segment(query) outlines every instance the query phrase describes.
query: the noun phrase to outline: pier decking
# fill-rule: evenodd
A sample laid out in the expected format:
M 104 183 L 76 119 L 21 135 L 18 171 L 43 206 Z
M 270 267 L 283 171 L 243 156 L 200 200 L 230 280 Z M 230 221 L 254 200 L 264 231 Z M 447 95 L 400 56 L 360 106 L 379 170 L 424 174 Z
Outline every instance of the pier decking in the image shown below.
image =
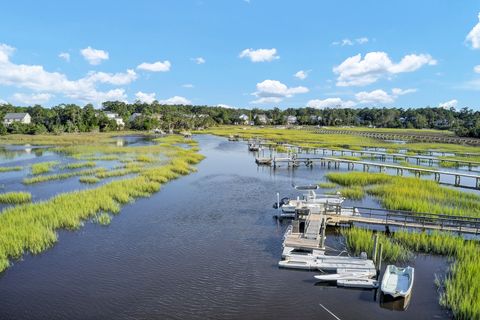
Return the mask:
M 418 178 L 423 174 L 433 174 L 435 181 L 439 182 L 442 176 L 450 176 L 454 177 L 454 185 L 458 187 L 473 187 L 471 186 L 461 184 L 461 178 L 469 178 L 475 181 L 473 188 L 480 189 L 480 176 L 478 175 L 440 170 L 436 170 L 423 168 L 419 168 L 383 163 L 379 163 L 364 161 L 352 160 L 337 158 L 322 156 L 317 156 L 315 157 L 293 157 L 273 158 L 270 165 L 275 168 L 282 164 L 285 164 L 289 167 L 297 167 L 301 164 L 308 166 L 313 166 L 314 163 L 318 163 L 323 166 L 336 169 L 340 168 L 340 164 L 346 164 L 348 170 L 354 170 L 356 165 L 362 167 L 363 171 L 368 172 L 372 166 L 379 169 L 379 172 L 384 172 L 388 169 L 395 169 L 397 174 L 403 177 L 404 171 L 413 172 Z

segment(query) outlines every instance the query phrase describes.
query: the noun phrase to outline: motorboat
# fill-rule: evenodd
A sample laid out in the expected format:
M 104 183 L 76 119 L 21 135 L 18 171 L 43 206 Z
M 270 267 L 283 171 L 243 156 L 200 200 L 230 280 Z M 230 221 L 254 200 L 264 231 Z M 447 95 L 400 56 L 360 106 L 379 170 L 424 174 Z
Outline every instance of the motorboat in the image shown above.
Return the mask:
M 393 265 L 388 265 L 383 276 L 381 286 L 381 290 L 384 294 L 389 295 L 395 298 L 400 297 L 409 298 L 410 293 L 411 295 L 414 279 L 414 268 L 409 266 L 404 268 L 397 267 Z

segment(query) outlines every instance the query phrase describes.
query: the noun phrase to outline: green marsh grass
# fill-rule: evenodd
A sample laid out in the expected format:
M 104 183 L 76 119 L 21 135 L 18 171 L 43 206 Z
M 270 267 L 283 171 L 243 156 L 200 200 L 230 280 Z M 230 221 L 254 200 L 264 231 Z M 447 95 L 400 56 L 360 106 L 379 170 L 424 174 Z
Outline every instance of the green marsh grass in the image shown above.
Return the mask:
M 172 144 L 179 138 L 169 138 L 168 142 L 163 141 L 156 145 L 145 147 L 127 147 L 123 154 L 148 154 L 153 156 L 162 155 L 166 157 L 162 163 L 156 162 L 139 170 L 135 176 L 109 182 L 94 188 L 78 191 L 59 194 L 47 200 L 35 203 L 24 204 L 4 209 L 0 215 L 0 268 L 0 272 L 9 267 L 11 259 L 17 259 L 26 253 L 37 254 L 49 248 L 58 240 L 56 230 L 61 229 L 74 230 L 80 228 L 84 221 L 94 219 L 103 212 L 115 214 L 119 212 L 122 205 L 131 202 L 140 197 L 147 197 L 159 190 L 162 184 L 195 171 L 194 165 L 201 161 L 204 157 L 197 153 L 196 143 L 192 140 L 187 143 L 191 148 L 186 149 Z M 31 178 L 27 183 L 33 183 L 70 177 L 76 175 L 94 175 L 106 169 L 100 168 L 84 170 L 57 175 L 42 175 Z M 98 155 L 99 149 L 103 150 L 101 144 L 93 147 L 88 147 L 79 146 L 73 149 L 68 148 L 60 151 L 71 156 L 79 156 Z M 120 150 L 107 148 L 107 152 L 116 152 Z
M 58 165 L 59 162 L 57 161 L 47 161 L 49 162 L 44 162 L 36 163 L 31 166 L 31 171 L 33 175 L 36 175 L 46 173 L 50 171 L 54 166 Z
M 92 161 L 86 161 L 88 162 L 83 162 L 71 163 L 64 166 L 64 168 L 69 169 L 74 169 L 90 167 L 95 167 L 96 165 L 96 163 Z
M 356 200 L 360 200 L 364 198 L 365 194 L 365 192 L 363 188 L 359 186 L 351 186 L 353 187 L 348 187 L 338 190 L 342 196 L 348 199 Z
M 0 196 L 0 203 L 15 204 L 21 204 L 30 202 L 32 198 L 31 194 L 28 192 L 9 192 L 5 193 L 1 193 Z
M 101 181 L 100 179 L 94 176 L 86 176 L 84 177 L 80 177 L 79 180 L 82 183 L 91 184 L 95 184 Z
M 338 172 L 331 172 L 326 174 L 327 179 L 332 182 L 348 187 L 357 186 L 368 187 L 365 192 L 378 198 L 384 208 L 394 210 L 405 210 L 422 213 L 447 214 L 447 215 L 480 217 L 480 196 L 472 193 L 468 193 L 441 186 L 436 181 L 423 180 L 413 177 L 406 177 L 392 176 L 382 173 L 354 172 L 336 173 Z
M 111 217 L 108 213 L 104 212 L 102 213 L 101 213 L 95 217 L 94 221 L 101 225 L 106 226 L 110 224 L 111 222 Z
M 34 177 L 28 178 L 23 179 L 23 183 L 28 185 L 31 184 L 39 183 L 48 181 L 68 179 L 69 178 L 76 176 L 93 175 L 101 173 L 106 171 L 106 169 L 104 168 L 95 168 L 93 169 L 89 169 L 78 171 L 48 175 L 39 175 Z
M 20 166 L 16 166 L 12 167 L 0 167 L 0 173 L 5 172 L 17 171 L 21 171 L 23 168 Z
M 328 189 L 332 189 L 337 187 L 337 184 L 330 182 L 322 182 L 318 183 L 318 185 L 320 188 Z

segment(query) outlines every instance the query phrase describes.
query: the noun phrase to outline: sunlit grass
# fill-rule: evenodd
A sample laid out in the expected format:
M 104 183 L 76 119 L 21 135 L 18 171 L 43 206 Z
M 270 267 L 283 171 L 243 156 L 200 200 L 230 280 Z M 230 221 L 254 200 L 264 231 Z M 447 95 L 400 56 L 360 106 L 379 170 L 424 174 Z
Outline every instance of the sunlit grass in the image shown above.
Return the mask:
M 0 173 L 4 172 L 19 171 L 23 169 L 21 166 L 15 166 L 13 167 L 0 167 Z
M 330 182 L 322 182 L 318 183 L 318 185 L 320 188 L 328 189 L 332 189 L 337 187 L 337 184 Z
M 9 192 L 5 193 L 1 193 L 0 196 L 0 203 L 13 204 L 20 204 L 30 202 L 32 198 L 31 194 L 28 192 Z
M 95 217 L 94 221 L 101 225 L 103 225 L 105 226 L 110 224 L 111 222 L 111 217 L 108 213 L 104 212 Z
M 88 162 L 84 162 L 70 163 L 66 165 L 65 166 L 66 169 L 75 169 L 89 167 L 95 167 L 96 165 L 96 163 L 92 161 L 86 161 Z
M 82 183 L 90 184 L 94 184 L 99 182 L 102 181 L 98 178 L 93 176 L 87 176 L 83 177 L 80 177 L 79 180 Z
M 52 171 L 50 170 L 60 162 L 56 161 L 47 161 L 49 162 L 44 162 L 36 163 L 31 166 L 31 171 L 33 175 L 36 175 L 46 173 L 50 171 Z
M 89 169 L 78 171 L 69 172 L 49 175 L 41 175 L 29 178 L 27 178 L 23 179 L 23 183 L 28 185 L 29 184 L 33 184 L 38 183 L 55 180 L 61 180 L 70 178 L 76 176 L 93 175 L 101 173 L 107 170 L 104 168 L 95 168 L 93 169 Z
M 356 200 L 360 200 L 364 198 L 365 194 L 365 192 L 362 187 L 358 186 L 354 186 L 352 187 L 343 188 L 337 191 L 342 195 L 342 196 L 348 199 Z

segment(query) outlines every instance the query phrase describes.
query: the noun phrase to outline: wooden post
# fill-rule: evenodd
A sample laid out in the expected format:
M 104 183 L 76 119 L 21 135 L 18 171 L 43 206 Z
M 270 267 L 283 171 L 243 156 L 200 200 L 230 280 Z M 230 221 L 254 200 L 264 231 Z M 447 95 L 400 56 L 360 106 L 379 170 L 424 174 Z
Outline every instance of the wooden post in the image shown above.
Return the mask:
M 376 264 L 377 257 L 378 243 L 378 234 L 375 234 L 374 237 L 374 243 L 372 257 L 373 262 Z
M 377 262 L 378 262 L 377 265 L 378 274 L 380 273 L 382 264 L 383 252 L 383 244 L 380 243 L 379 248 L 379 254 L 378 252 L 379 256 Z

